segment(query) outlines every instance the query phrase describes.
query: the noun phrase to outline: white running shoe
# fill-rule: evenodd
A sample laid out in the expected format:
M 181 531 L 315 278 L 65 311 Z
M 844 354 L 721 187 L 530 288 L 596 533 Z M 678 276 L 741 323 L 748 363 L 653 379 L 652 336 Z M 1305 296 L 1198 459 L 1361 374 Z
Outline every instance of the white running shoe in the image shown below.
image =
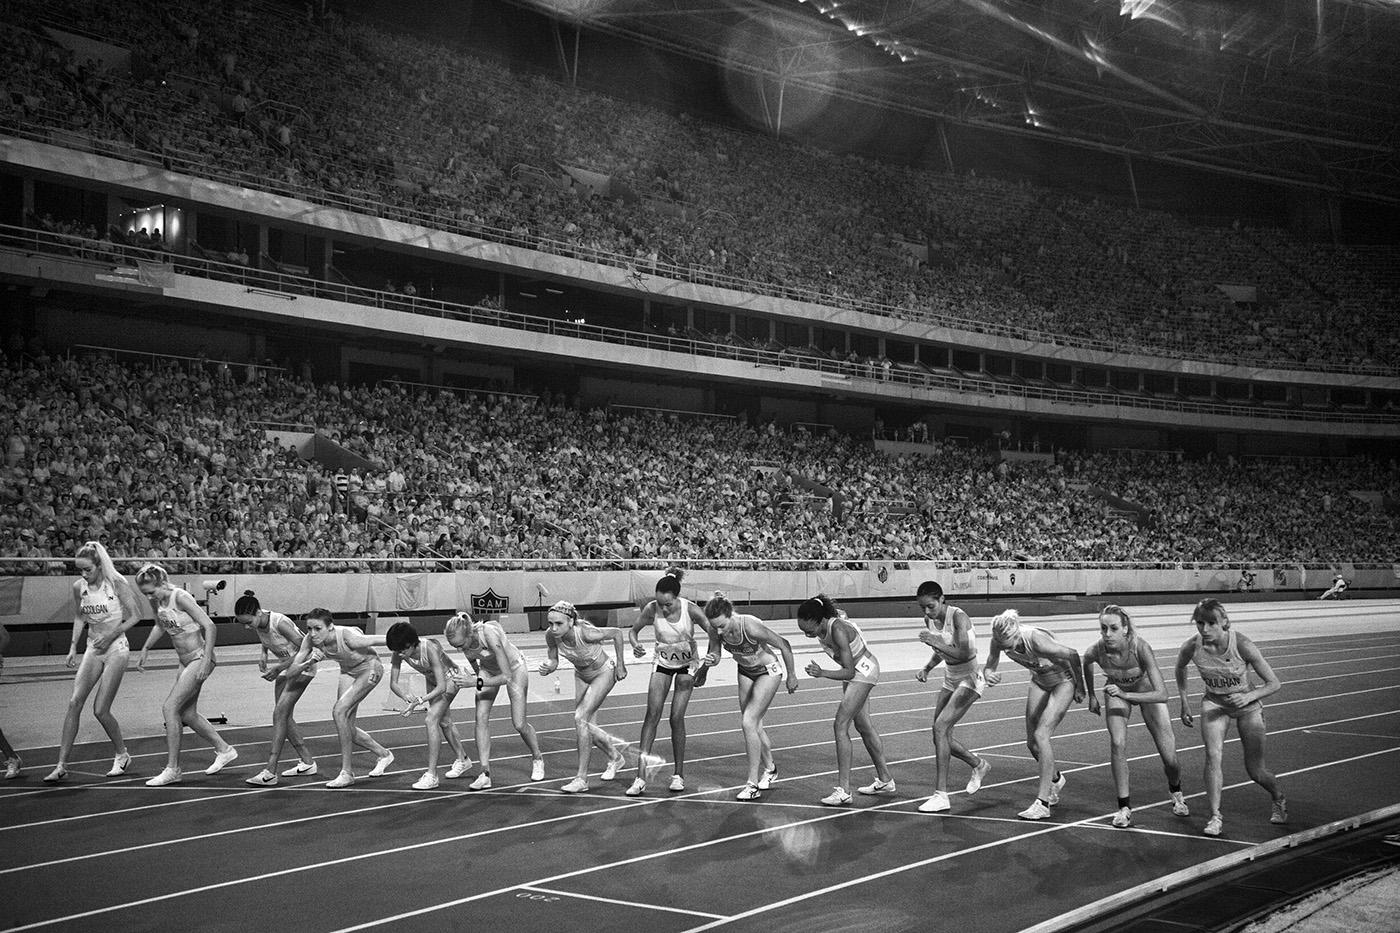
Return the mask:
M 775 761 L 771 768 L 763 772 L 756 786 L 758 790 L 765 791 L 770 789 L 773 781 L 779 771 Z
M 531 776 L 531 781 L 542 781 L 545 777 L 544 759 L 534 759 L 532 763 Z
M 619 770 L 625 767 L 625 759 L 621 753 L 617 753 L 609 761 L 607 766 L 601 774 L 601 779 L 605 781 L 610 781 L 615 779 Z
M 1017 814 L 1018 818 L 1025 820 L 1035 821 L 1047 819 L 1052 815 L 1048 806 L 1037 798 L 1027 809 Z
M 652 753 L 648 753 L 643 755 L 639 755 L 639 760 L 638 764 L 639 776 L 648 781 L 654 778 L 656 771 L 660 769 L 664 764 L 664 759 L 660 756 Z
M 833 792 L 820 800 L 820 803 L 825 806 L 837 807 L 842 806 L 849 806 L 852 801 L 851 795 L 843 788 L 838 786 L 833 788 Z
M 238 750 L 231 745 L 227 751 L 217 754 L 213 763 L 203 772 L 207 775 L 213 775 L 219 773 L 226 765 L 235 760 L 238 756 Z
M 575 777 L 559 789 L 564 793 L 573 794 L 585 792 L 589 790 L 589 784 L 586 779 Z
M 1126 806 L 1120 808 L 1115 814 L 1112 819 L 1112 826 L 1116 828 L 1129 828 L 1132 824 L 1132 813 L 1131 808 Z
M 1205 826 L 1203 832 L 1206 836 L 1215 837 L 1220 836 L 1223 830 L 1223 818 L 1221 814 L 1217 812 L 1212 815 Z
M 56 766 L 50 773 L 43 778 L 43 782 L 51 784 L 60 783 L 66 780 L 68 776 L 67 770 L 62 766 Z
M 424 773 L 412 786 L 413 789 L 422 790 L 436 789 L 439 785 L 439 778 L 435 772 L 430 771 Z
M 887 782 L 882 782 L 877 778 L 873 783 L 858 788 L 858 792 L 863 795 L 870 795 L 889 796 L 896 794 L 896 782 L 892 779 Z
M 309 776 L 318 774 L 318 764 L 314 759 L 310 762 L 298 761 L 295 765 L 286 769 L 281 772 L 282 776 Z
M 21 772 L 22 766 L 21 759 L 17 756 L 6 759 L 5 768 L 4 779 L 8 780 L 19 777 Z
M 1172 809 L 1173 815 L 1180 817 L 1186 817 L 1190 815 L 1190 810 L 1185 800 L 1182 791 L 1172 792 L 1171 796 L 1173 803 Z
M 456 760 L 450 768 L 445 772 L 445 777 L 449 779 L 457 779 L 463 777 L 473 765 L 469 757 Z
M 182 771 L 178 768 L 165 767 L 159 774 L 145 782 L 146 786 L 157 787 L 182 782 Z
M 986 776 L 991 769 L 992 765 L 989 759 L 983 757 L 980 764 L 973 769 L 972 775 L 969 779 L 966 786 L 965 791 L 969 796 L 974 795 L 979 791 Z
M 743 801 L 753 801 L 761 798 L 761 792 L 759 786 L 752 783 L 746 783 L 744 787 L 737 793 L 735 799 Z
M 1270 823 L 1278 825 L 1286 825 L 1289 819 L 1286 798 L 1281 798 L 1273 801 L 1271 814 Z
M 945 792 L 936 792 L 918 807 L 919 812 L 930 813 L 948 812 L 951 808 L 948 796 Z
M 277 775 L 265 768 L 255 776 L 245 779 L 244 783 L 250 785 L 268 787 L 277 785 L 279 781 Z
M 472 790 L 483 790 L 492 788 L 492 779 L 489 772 L 483 771 L 473 781 L 468 788 Z
M 339 789 L 349 787 L 355 783 L 355 778 L 349 771 L 341 771 L 335 778 L 325 784 L 326 788 Z
M 1060 800 L 1060 791 L 1067 785 L 1067 779 L 1062 772 L 1057 779 L 1052 782 L 1047 803 L 1051 806 L 1059 805 Z
M 369 777 L 378 777 L 384 775 L 396 759 L 392 751 L 386 751 L 385 755 L 378 758 L 375 766 L 369 773 Z
M 627 789 L 624 793 L 630 797 L 639 797 L 644 794 L 647 785 L 645 780 L 641 777 L 637 777 Z
M 686 788 L 685 781 L 683 777 L 679 775 L 673 775 L 668 788 L 670 792 L 683 792 Z
M 122 752 L 114 757 L 112 767 L 107 773 L 107 777 L 116 777 L 124 775 L 130 766 L 132 759 L 130 754 L 126 752 Z

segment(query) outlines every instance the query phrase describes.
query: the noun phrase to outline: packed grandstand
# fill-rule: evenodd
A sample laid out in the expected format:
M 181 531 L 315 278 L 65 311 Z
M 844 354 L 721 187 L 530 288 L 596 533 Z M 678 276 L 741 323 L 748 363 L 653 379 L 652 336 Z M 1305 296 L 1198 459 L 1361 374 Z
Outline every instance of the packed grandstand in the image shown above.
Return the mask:
M 0 552 L 24 559 L 23 573 L 66 573 L 70 556 L 84 539 L 106 540 L 115 552 L 180 567 L 180 558 L 259 559 L 289 558 L 282 570 L 369 570 L 368 559 L 402 558 L 426 569 L 447 558 L 594 560 L 716 559 L 811 562 L 889 559 L 1028 561 L 1384 561 L 1392 557 L 1400 523 L 1351 492 L 1365 490 L 1400 496 L 1396 463 L 1368 459 L 1181 459 L 1166 454 L 1059 451 L 1058 461 L 1005 467 L 996 452 L 947 443 L 899 455 L 872 449 L 869 439 L 776 424 L 581 407 L 563 396 L 418 390 L 390 383 L 373 387 L 310 383 L 281 370 L 171 360 L 128 364 L 90 350 L 69 357 L 25 356 L 20 345 L 0 370 L 0 409 L 6 434 L 0 489 Z M 338 470 L 284 448 L 266 429 L 273 424 L 321 432 L 376 468 Z M 1138 512 L 1115 508 L 1104 492 L 1140 507 Z
M 315 20 L 264 4 L 99 4 L 77 0 L 40 4 L 23 0 L 6 6 L 10 26 L 0 38 L 0 121 L 9 131 L 354 209 L 681 278 L 961 328 L 1017 334 L 1048 344 L 1135 349 L 1169 357 L 1280 362 L 1307 368 L 1394 371 L 1400 338 L 1384 321 L 1400 286 L 1394 249 L 1307 243 L 1275 228 L 1192 224 L 1170 213 L 1132 208 L 986 177 L 936 174 L 750 134 L 585 91 L 561 93 L 558 85 L 425 40 L 333 17 Z M 130 73 L 107 70 L 49 38 L 45 23 L 135 48 Z M 612 178 L 628 197 L 590 197 L 585 186 L 554 183 L 570 167 Z M 1250 283 L 1250 301 L 1220 290 L 1219 283 Z M 913 261 L 900 244 L 917 244 L 928 261 Z
M 245 186 L 670 277 L 1059 346 L 1142 350 L 1166 359 L 1272 363 L 1291 369 L 1391 373 L 1400 362 L 1400 330 L 1388 324 L 1400 283 L 1393 249 L 1319 245 L 1266 226 L 1193 224 L 1180 217 L 982 176 L 939 174 L 768 138 L 549 82 L 405 33 L 256 4 L 20 2 L 6 4 L 0 40 L 0 131 Z M 475 393 L 315 380 L 294 364 L 246 368 L 217 361 L 144 360 L 28 342 L 12 330 L 0 376 L 4 463 L 0 478 L 0 554 L 23 559 L 19 573 L 62 573 L 80 541 L 97 538 L 133 560 L 285 561 L 285 570 L 362 570 L 370 559 L 400 559 L 425 568 L 449 559 L 846 561 L 872 559 L 1031 561 L 1386 561 L 1394 552 L 1400 482 L 1394 459 L 1251 458 L 1053 449 L 1008 469 L 995 446 L 934 440 L 907 419 L 898 432 L 924 450 L 895 453 L 826 426 L 613 409 L 524 384 Z M 33 245 L 100 261 L 181 255 L 225 265 L 258 266 L 261 256 L 30 211 Z M 266 428 L 275 423 L 322 434 L 364 460 L 363 468 L 336 467 L 289 452 Z M 53 38 L 56 30 L 135 49 L 129 70 L 106 69 Z M 602 197 L 558 180 L 569 169 L 609 176 L 628 197 Z M 886 377 L 914 367 L 867 354 L 829 352 L 837 361 Z M 822 355 L 822 348 L 785 346 L 763 337 L 747 342 L 776 351 Z M 1248 302 L 1219 288 L 1221 282 L 1253 282 Z M 377 292 L 411 290 L 377 279 L 355 283 Z M 694 336 L 740 345 L 735 332 Z

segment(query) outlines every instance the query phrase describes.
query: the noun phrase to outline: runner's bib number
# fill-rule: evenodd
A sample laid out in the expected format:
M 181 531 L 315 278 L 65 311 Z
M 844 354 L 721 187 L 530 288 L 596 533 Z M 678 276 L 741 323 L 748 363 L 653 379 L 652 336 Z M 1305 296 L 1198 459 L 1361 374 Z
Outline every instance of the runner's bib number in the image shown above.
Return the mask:
M 875 662 L 868 656 L 864 656 L 855 664 L 855 670 L 860 674 L 866 676 L 872 676 L 875 671 Z

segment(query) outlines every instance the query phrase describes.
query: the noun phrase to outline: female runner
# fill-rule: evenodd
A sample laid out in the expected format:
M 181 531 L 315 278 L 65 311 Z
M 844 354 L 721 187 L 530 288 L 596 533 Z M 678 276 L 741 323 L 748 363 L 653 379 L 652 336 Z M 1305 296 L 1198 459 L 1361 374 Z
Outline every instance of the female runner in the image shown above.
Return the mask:
M 1274 775 L 1268 769 L 1264 761 L 1266 729 L 1261 701 L 1277 692 L 1282 687 L 1275 673 L 1251 640 L 1233 630 L 1227 613 L 1218 599 L 1208 597 L 1197 604 L 1192 617 L 1198 632 L 1181 647 L 1174 671 L 1181 704 L 1181 722 L 1191 728 L 1194 723 L 1187 687 L 1187 665 L 1193 662 L 1205 686 L 1201 706 L 1203 737 L 1206 751 L 1205 770 L 1206 793 L 1211 815 L 1203 831 L 1208 836 L 1219 836 L 1223 830 L 1223 818 L 1220 809 L 1223 783 L 1221 767 L 1225 734 L 1232 719 L 1236 724 L 1249 777 L 1270 793 L 1272 800 L 1271 823 L 1283 825 L 1289 821 L 1286 798 Z M 1254 688 L 1248 676 L 1251 668 L 1265 683 Z
M 1110 738 L 1111 766 L 1116 788 L 1118 811 L 1112 820 L 1114 827 L 1125 828 L 1132 824 L 1129 790 L 1129 770 L 1126 752 L 1128 720 L 1135 705 L 1141 708 L 1143 720 L 1158 750 L 1168 782 L 1175 816 L 1190 816 L 1180 785 L 1180 770 L 1167 705 L 1167 692 L 1151 646 L 1135 633 L 1129 613 L 1120 606 L 1108 605 L 1099 615 L 1101 638 L 1084 653 L 1083 666 L 1090 713 L 1100 714 L 1100 702 L 1094 690 L 1092 664 L 1098 664 L 1103 670 L 1107 683 L 1104 689 L 1103 709 Z
M 668 789 L 673 792 L 685 791 L 684 771 L 686 740 L 685 715 L 700 664 L 695 635 L 697 626 L 709 633 L 708 651 L 715 653 L 719 651 L 711 626 L 699 607 L 679 595 L 683 571 L 675 569 L 667 572 L 656 584 L 655 598 L 646 605 L 628 633 L 635 657 L 642 658 L 645 652 L 637 637 L 647 625 L 653 625 L 656 640 L 655 663 L 649 685 L 646 711 L 640 737 L 637 776 L 626 792 L 627 796 L 642 796 L 648 779 L 662 761 L 652 751 L 660 718 L 674 678 L 675 691 L 671 701 L 670 726 L 675 769 Z
M 273 732 L 267 767 L 258 774 L 245 780 L 246 784 L 257 786 L 274 786 L 278 784 L 278 771 L 281 753 L 286 741 L 290 741 L 299 756 L 297 764 L 282 772 L 283 776 L 315 775 L 318 769 L 316 761 L 305 744 L 293 718 L 295 707 L 314 678 L 315 667 L 311 666 L 300 675 L 290 680 L 282 676 L 290 665 L 305 635 L 288 616 L 269 610 L 263 610 L 252 591 L 248 591 L 235 602 L 235 619 L 258 635 L 262 648 L 259 667 L 262 678 L 272 683 L 274 688 Z
M 452 719 L 450 708 L 460 688 L 460 682 L 453 676 L 460 673 L 458 667 L 434 638 L 422 639 L 410 622 L 402 621 L 391 626 L 385 634 L 386 647 L 393 653 L 391 672 L 390 689 L 408 705 L 402 714 L 406 716 L 426 705 L 427 755 L 427 770 L 412 786 L 420 791 L 439 787 L 437 769 L 442 740 L 446 739 L 457 758 L 445 776 L 450 779 L 459 778 L 470 770 L 471 762 Z M 411 695 L 400 686 L 401 664 L 407 664 L 424 676 L 427 693 L 421 696 Z
M 797 611 L 798 624 L 805 636 L 817 639 L 825 652 L 841 666 L 835 671 L 824 670 L 815 660 L 805 668 L 809 676 L 843 681 L 842 699 L 835 714 L 834 730 L 838 767 L 838 785 L 820 803 L 829 806 L 849 806 L 852 799 L 849 792 L 852 755 L 850 729 L 853 722 L 876 769 L 876 781 L 859 789 L 862 794 L 894 794 L 896 786 L 885 761 L 882 740 L 869 715 L 867 705 L 870 694 L 879 681 L 880 669 L 878 661 L 868 648 L 859 628 L 823 593 L 802 602 Z
M 598 627 L 580 618 L 573 604 L 560 600 L 549 610 L 546 640 L 549 658 L 538 667 L 539 674 L 546 676 L 558 669 L 561 655 L 574 665 L 576 697 L 575 718 L 578 747 L 578 768 L 575 778 L 560 788 L 564 793 L 581 793 L 590 789 L 587 777 L 591 746 L 595 744 L 609 756 L 609 763 L 602 775 L 602 780 L 612 780 L 625 761 L 623 753 L 626 743 L 611 736 L 596 723 L 597 712 L 614 685 L 626 677 L 626 668 L 623 656 L 624 630 L 616 627 Z M 614 641 L 616 661 L 605 653 L 601 645 L 610 638 Z
M 505 686 L 510 702 L 512 722 L 532 756 L 531 781 L 544 780 L 544 763 L 536 731 L 527 719 L 529 672 L 522 654 L 507 637 L 501 625 L 494 621 L 474 622 L 469 612 L 459 612 L 447 623 L 444 634 L 449 644 L 461 650 L 473 669 L 477 686 L 475 732 L 478 754 L 481 760 L 481 771 L 470 786 L 474 791 L 492 787 L 490 715 L 501 686 Z M 461 675 L 465 687 L 465 675 Z
M 167 764 L 160 773 L 146 782 L 147 786 L 163 786 L 182 781 L 179 757 L 185 725 L 216 748 L 216 759 L 204 772 L 209 775 L 217 774 L 239 754 L 197 710 L 198 697 L 215 666 L 216 629 L 211 619 L 188 592 L 171 584 L 164 568 L 156 564 L 146 564 L 136 575 L 137 586 L 149 600 L 156 617 L 156 623 L 139 656 L 137 669 L 144 672 L 149 650 L 165 635 L 169 635 L 180 665 L 175 682 L 162 708 L 167 738 Z
M 993 619 L 991 648 L 984 672 L 987 685 L 995 686 L 1002 679 L 996 668 L 1002 652 L 1031 672 L 1025 715 L 1027 747 L 1040 766 L 1040 781 L 1036 800 L 1017 817 L 1028 820 L 1043 820 L 1051 815 L 1050 807 L 1056 805 L 1066 780 L 1055 766 L 1051 737 L 1066 713 L 1071 702 L 1082 702 L 1086 696 L 1080 657 L 1076 651 L 1060 643 L 1049 632 L 1020 622 L 1017 610 L 1007 610 Z
M 331 612 L 323 608 L 314 608 L 304 616 L 308 631 L 292 663 L 283 674 L 290 679 L 299 676 L 312 665 L 323 659 L 335 661 L 341 669 L 337 698 L 332 710 L 341 746 L 341 771 L 326 786 L 335 789 L 349 787 L 355 783 L 352 767 L 353 745 L 375 752 L 378 761 L 368 776 L 382 776 L 394 760 L 394 754 L 356 724 L 357 708 L 383 677 L 383 667 L 375 648 L 383 639 L 369 636 L 355 628 L 337 625 Z
M 769 789 L 778 769 L 773 757 L 771 744 L 763 724 L 763 718 L 772 702 L 786 670 L 786 687 L 789 694 L 794 693 L 798 686 L 790 643 L 752 615 L 744 614 L 735 615 L 732 603 L 719 590 L 705 605 L 705 614 L 719 637 L 721 645 L 733 655 L 738 669 L 738 695 L 748 761 L 748 779 L 735 798 L 744 801 L 757 800 Z M 708 667 L 718 664 L 719 656 L 713 651 L 703 661 Z
M 971 618 L 960 608 L 948 605 L 941 587 L 936 581 L 925 581 L 917 588 L 916 599 L 924 614 L 925 630 L 919 633 L 919 640 L 934 651 L 930 660 L 915 676 L 922 684 L 938 664 L 944 664 L 944 677 L 936 704 L 932 729 L 935 749 L 935 793 L 919 806 L 920 812 L 945 812 L 951 809 L 947 788 L 951 758 L 956 757 L 974 769 L 964 791 L 969 795 L 977 794 L 991 766 L 991 761 L 972 752 L 953 736 L 953 729 L 982 695 L 987 684 L 977 665 L 976 631 Z
M 43 780 L 48 783 L 59 783 L 67 778 L 67 762 L 77 735 L 82 708 L 95 686 L 97 691 L 92 710 L 113 744 L 114 760 L 107 776 L 119 776 L 125 773 L 131 762 L 118 721 L 111 713 L 111 707 L 125 672 L 129 656 L 129 644 L 126 633 L 141 617 L 139 603 L 128 581 L 117 572 L 105 547 L 100 542 L 88 541 L 77 552 L 74 561 L 81 578 L 73 583 L 74 623 L 66 665 L 78 668 L 65 716 L 56 766 Z M 85 625 L 88 629 L 88 644 L 80 663 L 76 657 L 76 650 Z

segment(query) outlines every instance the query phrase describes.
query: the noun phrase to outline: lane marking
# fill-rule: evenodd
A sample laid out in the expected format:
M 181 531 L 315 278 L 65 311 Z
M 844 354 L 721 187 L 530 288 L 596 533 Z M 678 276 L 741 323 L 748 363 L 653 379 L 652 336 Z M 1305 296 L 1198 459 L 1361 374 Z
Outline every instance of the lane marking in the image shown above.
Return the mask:
M 726 919 L 725 915 L 639 902 L 616 899 L 575 892 L 569 892 L 546 888 L 535 885 L 522 885 L 519 890 L 541 893 L 561 897 L 574 898 L 648 910 L 669 912 L 715 919 Z

